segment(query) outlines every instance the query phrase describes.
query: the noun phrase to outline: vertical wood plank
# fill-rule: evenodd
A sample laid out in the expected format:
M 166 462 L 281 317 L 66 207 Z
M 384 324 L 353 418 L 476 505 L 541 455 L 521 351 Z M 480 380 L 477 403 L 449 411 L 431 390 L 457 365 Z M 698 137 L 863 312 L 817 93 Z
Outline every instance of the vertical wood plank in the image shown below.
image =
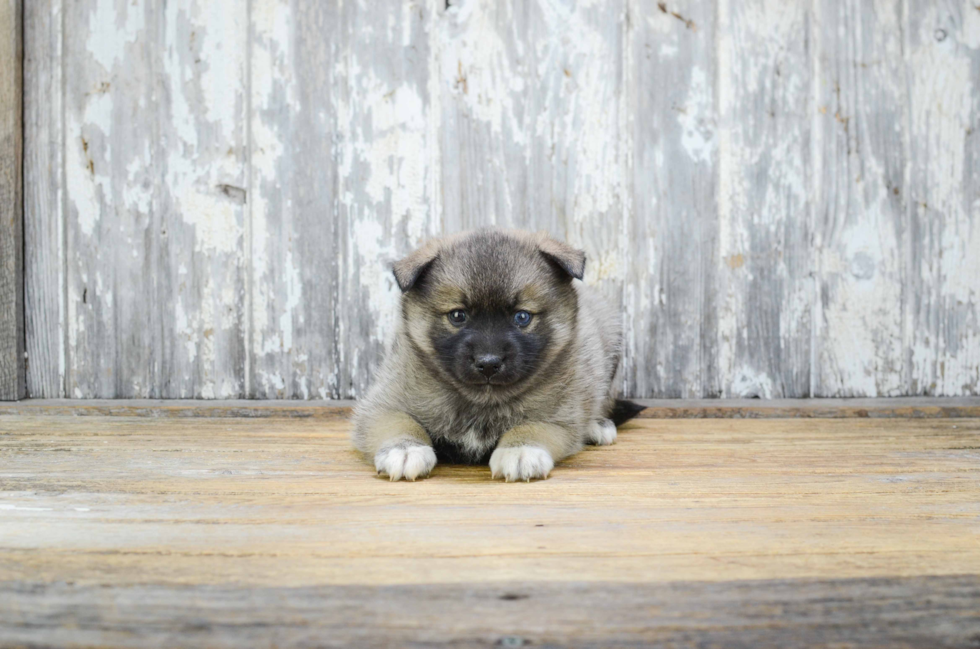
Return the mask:
M 491 225 L 506 227 L 530 227 L 532 219 L 528 201 L 528 138 L 533 136 L 527 132 L 528 96 L 536 77 L 534 44 L 528 40 L 529 16 L 533 3 L 516 0 L 490 3 L 473 0 L 463 0 L 447 4 L 442 25 L 440 62 L 442 105 L 441 173 L 445 227 L 450 232 Z M 562 217 L 549 205 L 547 211 L 533 221 L 556 233 L 564 230 Z
M 66 205 L 66 395 L 73 398 L 160 395 L 162 391 L 149 392 L 163 376 L 150 370 L 159 361 L 159 328 L 153 325 L 160 298 L 153 252 L 161 230 L 152 226 L 152 195 L 158 179 L 154 176 L 156 149 L 154 114 L 158 99 L 152 92 L 154 74 L 149 59 L 156 46 L 153 24 L 156 14 L 151 7 L 94 0 L 64 4 L 64 153 Z M 145 390 L 126 389 L 135 382 Z
M 242 328 L 244 298 L 245 104 L 245 6 L 234 1 L 118 4 L 109 0 L 91 0 L 68 7 L 65 58 L 72 67 L 66 77 L 65 163 L 68 201 L 67 264 L 68 395 L 78 397 L 234 397 L 243 395 L 244 355 Z
M 20 0 L 0 0 L 0 400 L 17 400 L 25 395 L 26 382 L 24 356 L 23 217 L 22 167 L 23 153 L 23 79 L 22 6 Z
M 718 317 L 714 346 L 718 359 L 713 374 L 705 378 L 709 393 L 730 397 L 809 397 L 810 375 L 812 285 L 808 185 L 811 112 L 808 7 L 803 3 L 772 0 L 730 1 L 719 2 L 719 159 L 717 283 L 705 289 L 716 294 Z
M 340 236 L 344 246 L 339 295 L 343 309 L 339 325 L 340 393 L 353 399 L 364 394 L 371 382 L 386 343 L 391 340 L 396 323 L 399 291 L 390 271 L 390 264 L 427 238 L 440 232 L 439 141 L 439 103 L 436 78 L 431 75 L 437 63 L 432 41 L 443 2 L 404 2 L 400 0 L 357 0 L 341 5 L 338 83 L 339 183 L 338 200 Z
M 902 44 L 902 3 L 898 0 L 822 0 L 817 3 L 814 82 L 817 107 L 813 130 L 817 145 L 813 193 L 816 202 L 815 225 L 816 268 L 819 279 L 819 299 L 815 300 L 814 375 L 813 396 L 896 396 L 906 392 L 903 367 L 903 317 L 904 247 L 907 234 L 904 189 L 908 106 Z
M 280 0 L 253 0 L 250 19 L 250 135 L 251 167 L 249 216 L 251 269 L 249 350 L 251 359 L 249 396 L 257 398 L 339 398 L 345 395 L 340 386 L 340 325 L 347 306 L 341 301 L 339 276 L 344 248 L 338 222 L 338 66 L 342 55 L 340 17 L 336 3 Z
M 971 1 L 936 3 L 909 0 L 906 53 L 909 87 L 909 179 L 907 204 L 910 212 L 906 291 L 909 301 L 906 311 L 905 355 L 908 378 L 907 393 L 943 396 L 980 394 L 980 194 L 980 9 Z
M 236 0 L 186 0 L 162 2 L 154 9 L 162 18 L 157 49 L 161 85 L 153 90 L 166 100 L 160 103 L 156 120 L 161 146 L 157 159 L 165 190 L 154 207 L 161 233 L 157 264 L 157 285 L 162 297 L 159 317 L 161 347 L 159 388 L 169 397 L 228 398 L 245 396 L 245 304 L 247 265 L 245 245 L 245 218 L 247 198 L 247 41 L 248 19 L 247 3 Z
M 24 162 L 25 296 L 27 363 L 27 391 L 31 398 L 56 398 L 65 396 L 65 223 L 63 103 L 62 91 L 63 75 L 62 61 L 63 21 L 61 0 L 38 0 L 26 3 L 24 21 L 25 55 L 24 116 L 25 158 Z
M 716 391 L 705 379 L 715 374 L 713 282 L 717 244 L 717 134 L 715 6 L 697 2 L 642 2 L 634 0 L 630 4 L 630 58 L 632 138 L 632 213 L 629 229 L 629 269 L 624 296 L 626 315 L 626 379 L 631 396 L 687 397 L 716 396 Z
M 483 3 L 469 0 L 450 4 L 443 23 L 441 73 L 443 119 L 441 156 L 445 222 L 449 231 L 492 225 L 546 230 L 585 248 L 589 258 L 587 282 L 596 283 L 612 280 L 609 293 L 618 294 L 626 262 L 619 254 L 626 189 L 623 57 L 626 3 L 560 0 Z

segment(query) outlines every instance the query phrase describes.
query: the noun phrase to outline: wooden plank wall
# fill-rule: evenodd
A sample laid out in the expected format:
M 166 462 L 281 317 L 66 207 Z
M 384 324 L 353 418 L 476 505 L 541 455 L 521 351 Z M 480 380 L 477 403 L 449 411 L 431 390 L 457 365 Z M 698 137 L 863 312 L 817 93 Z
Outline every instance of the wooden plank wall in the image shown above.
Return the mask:
M 22 62 L 23 52 L 22 8 L 20 0 L 0 0 L 0 400 L 15 400 L 24 396 L 26 389 L 25 360 L 23 250 L 23 157 Z
M 636 397 L 753 397 L 970 395 L 980 391 L 980 11 L 972 0 L 743 0 L 558 0 L 194 1 L 37 0 L 26 5 L 26 297 L 29 392 L 34 397 L 275 398 L 355 398 L 363 393 L 393 331 L 398 291 L 385 266 L 431 235 L 488 224 L 548 230 L 586 249 L 590 259 L 586 281 L 601 288 L 622 311 L 626 333 L 625 392 Z

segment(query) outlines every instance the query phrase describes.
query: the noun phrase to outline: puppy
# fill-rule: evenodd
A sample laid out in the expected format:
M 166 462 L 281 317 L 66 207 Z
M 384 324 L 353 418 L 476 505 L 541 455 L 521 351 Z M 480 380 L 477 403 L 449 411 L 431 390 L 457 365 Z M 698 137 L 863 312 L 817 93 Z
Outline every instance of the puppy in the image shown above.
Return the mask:
M 620 316 L 586 286 L 572 281 L 584 277 L 585 253 L 544 235 L 515 231 L 480 230 L 431 241 L 394 265 L 394 276 L 401 290 L 401 316 L 397 334 L 371 389 L 355 410 L 353 445 L 373 459 L 377 471 L 393 480 L 424 478 L 440 459 L 453 462 L 489 463 L 492 476 L 511 481 L 546 478 L 556 462 L 580 450 L 584 444 L 612 444 L 616 438 L 616 424 L 636 414 L 640 407 L 614 398 L 612 386 L 621 351 Z

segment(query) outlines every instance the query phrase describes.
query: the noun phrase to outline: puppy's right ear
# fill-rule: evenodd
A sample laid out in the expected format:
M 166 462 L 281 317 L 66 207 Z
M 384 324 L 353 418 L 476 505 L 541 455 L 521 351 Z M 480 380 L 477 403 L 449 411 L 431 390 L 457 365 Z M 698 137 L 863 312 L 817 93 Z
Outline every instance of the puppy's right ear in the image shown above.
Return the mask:
M 393 272 L 399 287 L 403 293 L 410 290 L 438 255 L 439 247 L 439 241 L 429 241 L 420 248 L 411 253 L 406 257 L 394 263 Z
M 584 275 L 586 259 L 585 252 L 577 249 L 563 242 L 558 241 L 546 236 L 539 241 L 538 246 L 541 253 L 571 277 L 577 279 L 582 279 Z

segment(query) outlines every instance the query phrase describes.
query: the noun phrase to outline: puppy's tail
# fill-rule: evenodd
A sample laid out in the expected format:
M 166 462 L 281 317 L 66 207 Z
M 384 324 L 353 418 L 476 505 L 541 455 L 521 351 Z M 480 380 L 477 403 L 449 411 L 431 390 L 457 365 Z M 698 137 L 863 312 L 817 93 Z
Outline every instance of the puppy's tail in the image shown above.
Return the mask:
M 609 416 L 617 427 L 638 415 L 646 407 L 628 400 L 620 399 L 616 399 Z

